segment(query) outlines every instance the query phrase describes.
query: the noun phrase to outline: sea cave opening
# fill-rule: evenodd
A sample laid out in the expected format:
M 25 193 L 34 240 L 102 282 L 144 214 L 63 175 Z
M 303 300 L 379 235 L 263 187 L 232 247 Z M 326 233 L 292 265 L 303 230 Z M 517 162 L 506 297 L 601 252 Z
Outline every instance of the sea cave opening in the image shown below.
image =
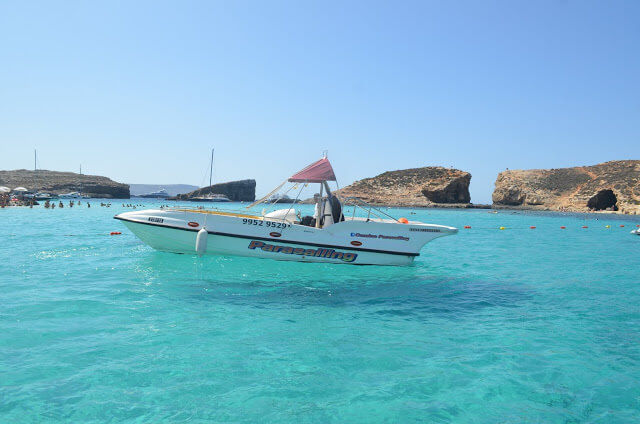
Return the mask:
M 617 210 L 617 198 L 611 189 L 605 189 L 607 190 L 602 190 L 588 200 L 587 207 L 594 210 Z

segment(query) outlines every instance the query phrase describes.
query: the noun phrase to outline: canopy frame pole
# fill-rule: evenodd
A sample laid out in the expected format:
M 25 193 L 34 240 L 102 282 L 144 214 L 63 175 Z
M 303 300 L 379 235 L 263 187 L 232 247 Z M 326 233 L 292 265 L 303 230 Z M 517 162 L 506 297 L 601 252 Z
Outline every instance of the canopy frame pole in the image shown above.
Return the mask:
M 249 209 L 261 203 L 262 203 L 272 195 L 278 191 L 286 182 L 287 184 L 287 180 L 285 180 L 273 190 L 267 194 L 267 195 L 260 199 L 247 206 L 246 209 Z
M 323 215 L 323 204 L 322 200 L 323 194 L 323 185 L 324 184 L 320 183 L 320 195 L 316 203 L 318 212 L 318 215 L 316 219 L 316 223 L 315 227 L 319 229 L 322 228 L 321 222 Z

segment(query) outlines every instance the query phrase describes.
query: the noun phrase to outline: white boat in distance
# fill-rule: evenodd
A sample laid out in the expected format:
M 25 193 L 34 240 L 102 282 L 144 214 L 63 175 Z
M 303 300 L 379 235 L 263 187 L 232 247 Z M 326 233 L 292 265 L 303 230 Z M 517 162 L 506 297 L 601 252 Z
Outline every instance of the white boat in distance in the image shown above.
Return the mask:
M 208 194 L 190 199 L 189 200 L 197 202 L 231 202 L 231 200 L 226 196 L 222 194 L 212 193 L 208 193 Z
M 88 198 L 88 196 L 85 196 L 78 192 L 69 192 L 71 193 L 61 194 L 58 196 L 56 196 L 60 199 L 77 199 Z
M 34 199 L 38 201 L 47 200 L 51 200 L 59 198 L 56 195 L 52 195 L 48 193 L 39 192 L 34 194 L 33 193 L 25 194 L 24 197 L 30 199 Z
M 141 241 L 158 250 L 177 253 L 219 255 L 233 255 L 294 261 L 345 264 L 410 265 L 425 244 L 439 237 L 456 234 L 458 230 L 452 227 L 394 218 L 353 198 L 353 216 L 344 216 L 342 203 L 329 189 L 328 181 L 337 181 L 329 160 L 325 157 L 295 174 L 287 181 L 296 184 L 320 183 L 320 193 L 314 196 L 316 203 L 314 216 L 301 217 L 292 206 L 266 214 L 254 214 L 241 212 L 178 208 L 135 211 L 118 214 L 114 218 L 122 221 Z M 247 207 L 249 209 L 266 200 L 284 185 L 286 181 L 262 199 Z M 356 208 L 361 208 L 367 217 L 355 217 Z
M 138 195 L 132 197 L 147 198 L 151 198 L 166 199 L 172 196 L 164 189 L 160 189 L 160 190 L 153 192 Z

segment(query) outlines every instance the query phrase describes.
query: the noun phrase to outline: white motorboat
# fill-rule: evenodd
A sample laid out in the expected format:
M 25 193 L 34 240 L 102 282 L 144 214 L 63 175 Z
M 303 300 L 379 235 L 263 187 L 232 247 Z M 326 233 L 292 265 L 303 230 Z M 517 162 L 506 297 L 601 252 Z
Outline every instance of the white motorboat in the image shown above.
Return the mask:
M 269 204 L 270 203 L 295 203 L 296 201 L 295 199 L 291 199 L 288 195 L 284 194 L 276 194 L 272 196 L 268 199 Z
M 52 200 L 56 198 L 58 198 L 57 197 L 48 193 L 43 192 L 39 192 L 34 194 L 33 193 L 25 194 L 24 197 L 30 199 L 34 199 L 38 201 L 47 200 Z
M 633 230 L 632 229 L 631 234 L 637 235 L 640 235 L 640 228 L 637 229 Z
M 195 197 L 190 199 L 189 200 L 197 202 L 231 202 L 231 200 L 226 196 L 222 194 L 210 193 L 207 194 L 202 196 Z
M 160 189 L 160 190 L 154 192 L 143 194 L 134 197 L 146 198 L 149 198 L 166 199 L 172 196 L 164 189 Z
M 61 194 L 58 197 L 58 198 L 63 199 L 78 199 L 85 198 L 81 193 L 77 192 L 69 192 L 71 193 Z
M 118 214 L 113 218 L 121 220 L 141 241 L 158 250 L 177 253 L 219 255 L 234 255 L 295 261 L 352 264 L 407 265 L 412 263 L 425 244 L 436 238 L 456 234 L 458 230 L 452 227 L 393 218 L 378 210 L 355 199 L 338 199 L 329 189 L 328 181 L 337 181 L 329 160 L 325 157 L 292 176 L 288 181 L 295 184 L 320 183 L 320 193 L 314 197 L 316 203 L 314 215 L 302 217 L 300 212 L 293 209 L 295 205 L 269 213 L 253 214 L 243 211 L 228 211 L 175 208 L 135 211 Z M 262 199 L 246 208 L 249 209 L 263 202 L 284 185 L 286 181 Z M 344 216 L 343 205 L 353 206 L 353 216 Z M 367 216 L 356 216 L 356 209 L 361 211 Z

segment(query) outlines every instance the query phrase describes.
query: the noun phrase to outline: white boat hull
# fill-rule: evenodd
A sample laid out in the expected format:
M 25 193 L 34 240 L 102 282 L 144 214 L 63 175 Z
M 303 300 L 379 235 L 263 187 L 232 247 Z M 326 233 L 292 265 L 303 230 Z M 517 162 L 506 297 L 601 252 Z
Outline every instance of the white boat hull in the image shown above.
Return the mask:
M 155 249 L 172 253 L 196 254 L 196 236 L 203 227 L 207 230 L 206 255 L 233 255 L 293 261 L 347 264 L 410 265 L 425 244 L 436 238 L 457 233 L 456 228 L 413 222 L 401 224 L 389 220 L 381 221 L 351 219 L 320 229 L 289 223 L 285 221 L 240 214 L 202 211 L 158 210 L 147 210 L 124 213 L 116 216 L 141 240 Z
M 60 199 L 80 199 L 84 198 L 81 194 L 71 193 L 66 193 L 68 194 L 64 194 L 58 195 L 59 200 Z

